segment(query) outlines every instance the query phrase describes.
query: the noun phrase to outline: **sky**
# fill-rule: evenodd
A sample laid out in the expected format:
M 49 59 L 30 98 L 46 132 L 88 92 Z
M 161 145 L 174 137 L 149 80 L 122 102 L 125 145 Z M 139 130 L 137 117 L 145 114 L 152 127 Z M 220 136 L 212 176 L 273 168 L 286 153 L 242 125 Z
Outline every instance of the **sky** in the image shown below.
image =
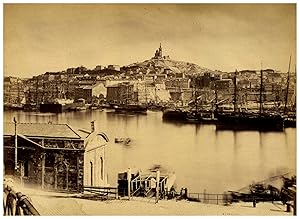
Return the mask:
M 60 71 L 71 67 L 84 66 L 92 70 L 96 65 L 117 64 L 121 66 L 150 59 L 161 42 L 164 55 L 168 55 L 174 60 L 191 62 L 213 70 L 231 71 L 249 69 L 271 68 L 285 72 L 288 71 L 289 56 L 292 55 L 292 66 L 295 66 L 296 44 L 296 4 L 138 4 L 117 4 L 113 5 L 105 4 L 4 4 L 4 74 L 21 77 L 30 77 L 50 71 Z

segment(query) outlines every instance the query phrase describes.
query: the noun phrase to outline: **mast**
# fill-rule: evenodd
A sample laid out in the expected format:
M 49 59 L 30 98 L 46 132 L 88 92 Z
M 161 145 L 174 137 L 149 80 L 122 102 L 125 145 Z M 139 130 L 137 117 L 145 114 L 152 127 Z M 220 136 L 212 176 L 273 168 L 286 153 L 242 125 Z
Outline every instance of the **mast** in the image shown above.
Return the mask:
M 291 61 L 291 57 L 290 55 L 289 63 L 288 72 L 287 81 L 286 94 L 285 99 L 284 114 L 286 113 L 287 108 L 288 94 L 289 85 L 290 73 L 290 67 Z
M 295 75 L 294 88 L 294 105 L 293 103 L 294 107 L 294 111 L 296 108 L 296 97 L 297 93 L 296 88 L 297 88 L 296 83 L 296 63 L 295 65 Z
M 17 81 L 17 104 L 20 104 L 20 94 L 19 81 Z
M 37 76 L 36 81 L 36 91 L 35 89 L 36 101 L 35 99 L 36 102 L 37 107 L 38 105 L 38 84 L 39 80 Z
M 197 90 L 196 85 L 194 89 L 195 97 L 195 102 L 196 110 L 196 114 L 198 111 L 198 99 L 197 92 L 198 94 Z
M 233 101 L 234 107 L 234 113 L 236 113 L 237 97 L 236 98 L 237 93 L 237 89 L 236 80 L 237 70 L 235 71 L 234 80 L 234 97 Z
M 218 110 L 218 97 L 216 85 L 215 81 L 214 82 L 215 99 L 215 111 L 217 114 Z
M 145 98 L 146 106 L 148 101 L 147 98 L 147 89 L 146 80 L 145 82 Z M 155 93 L 156 91 L 156 85 L 155 87 Z
M 261 68 L 260 81 L 260 107 L 259 114 L 261 114 L 263 110 L 262 96 L 263 88 L 263 71 Z

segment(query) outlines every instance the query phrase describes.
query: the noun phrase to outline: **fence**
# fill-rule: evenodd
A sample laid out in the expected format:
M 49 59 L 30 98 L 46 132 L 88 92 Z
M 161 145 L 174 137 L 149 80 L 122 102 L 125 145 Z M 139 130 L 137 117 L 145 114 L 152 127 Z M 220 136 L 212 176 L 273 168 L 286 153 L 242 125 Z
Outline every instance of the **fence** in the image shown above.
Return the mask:
M 187 199 L 192 201 L 196 201 L 209 204 L 224 205 L 230 204 L 232 202 L 232 198 L 231 195 L 226 193 L 222 194 L 218 194 L 200 193 L 189 193 Z
M 36 210 L 28 197 L 20 192 L 13 191 L 15 190 L 9 186 L 5 186 L 3 195 L 4 195 L 3 199 L 4 215 L 40 215 L 38 211 Z
M 88 186 L 84 186 L 84 192 L 87 192 L 92 193 L 92 194 L 102 198 L 103 199 L 114 199 L 118 198 L 118 189 L 115 187 L 104 187 Z

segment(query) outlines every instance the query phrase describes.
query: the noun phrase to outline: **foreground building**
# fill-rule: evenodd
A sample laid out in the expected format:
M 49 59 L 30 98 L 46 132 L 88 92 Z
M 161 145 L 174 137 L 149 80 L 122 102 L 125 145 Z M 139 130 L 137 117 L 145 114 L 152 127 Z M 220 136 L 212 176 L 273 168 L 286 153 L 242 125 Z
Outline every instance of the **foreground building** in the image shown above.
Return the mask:
M 67 124 L 16 123 L 4 123 L 4 171 L 5 175 L 9 175 L 18 179 L 26 185 L 37 186 L 43 189 L 52 190 L 61 190 L 77 192 L 82 192 L 84 187 L 85 177 L 90 178 L 88 174 L 92 171 L 95 172 L 100 172 L 100 177 L 95 175 L 92 185 L 105 185 L 107 182 L 106 173 L 104 168 L 105 164 L 105 160 L 104 147 L 108 139 L 104 133 L 98 134 L 93 130 L 84 137 L 80 132 L 73 129 Z M 97 155 L 96 160 L 92 160 L 94 165 L 92 170 L 89 166 L 85 165 L 85 161 L 88 161 Z

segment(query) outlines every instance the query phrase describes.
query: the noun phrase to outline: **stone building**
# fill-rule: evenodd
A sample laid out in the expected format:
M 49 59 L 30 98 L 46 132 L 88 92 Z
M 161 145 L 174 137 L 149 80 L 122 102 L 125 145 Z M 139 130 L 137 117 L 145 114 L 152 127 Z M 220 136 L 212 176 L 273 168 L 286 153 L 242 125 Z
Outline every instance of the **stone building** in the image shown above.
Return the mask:
M 105 149 L 109 140 L 106 134 L 98 130 L 96 121 L 91 121 L 91 130 L 89 131 L 81 129 L 78 132 L 84 140 L 84 146 L 85 150 L 84 157 L 84 186 L 108 186 L 107 178 L 107 174 L 105 164 Z
M 85 99 L 87 103 L 91 103 L 93 102 L 93 98 L 98 98 L 107 96 L 106 95 L 106 87 L 102 84 L 104 83 L 96 83 L 98 84 L 86 85 L 78 85 L 80 86 L 76 89 L 75 90 L 75 100 L 77 100 L 81 98 Z
M 129 102 L 134 100 L 134 85 L 129 83 L 130 82 L 124 82 L 114 85 L 109 86 L 105 87 L 107 88 L 106 102 L 112 104 L 114 104 L 129 103 Z

